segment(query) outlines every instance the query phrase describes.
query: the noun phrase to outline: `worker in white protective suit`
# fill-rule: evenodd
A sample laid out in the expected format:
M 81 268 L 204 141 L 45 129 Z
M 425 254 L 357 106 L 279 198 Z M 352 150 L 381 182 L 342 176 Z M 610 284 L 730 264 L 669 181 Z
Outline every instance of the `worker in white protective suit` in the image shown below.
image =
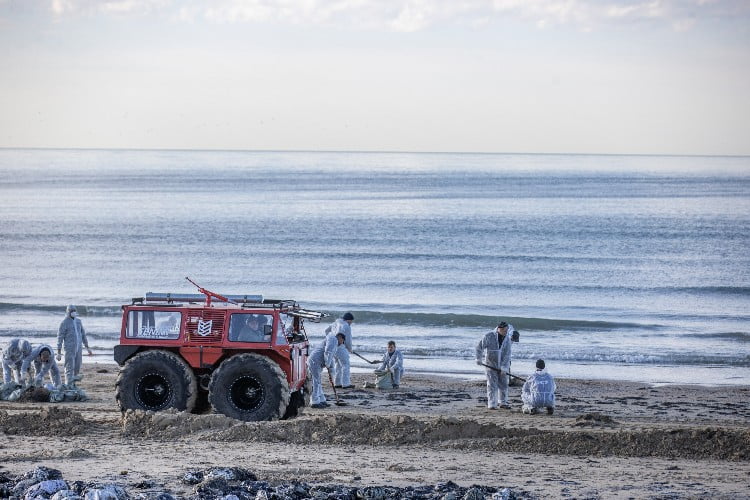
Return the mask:
M 508 322 L 503 321 L 498 324 L 496 329 L 486 333 L 476 347 L 476 361 L 478 365 L 485 367 L 487 382 L 487 389 L 488 409 L 498 409 L 498 403 L 501 408 L 511 409 L 508 399 L 509 374 L 511 359 L 511 341 L 518 341 L 518 334 Z M 512 335 L 508 335 L 509 331 L 513 331 Z
M 335 376 L 335 387 L 349 389 L 355 386 L 351 384 L 350 371 L 350 357 L 349 355 L 352 351 L 352 336 L 351 325 L 354 320 L 352 313 L 347 312 L 326 328 L 325 333 L 335 335 L 341 332 L 345 337 L 344 343 L 337 348 L 334 358 Z
M 50 380 L 55 389 L 61 387 L 61 378 L 59 369 L 53 355 L 53 351 L 51 346 L 45 344 L 41 344 L 32 349 L 31 353 L 23 361 L 21 372 L 25 375 L 29 375 L 24 381 L 23 385 L 40 387 L 42 386 L 45 375 L 49 375 Z M 33 363 L 35 374 L 34 379 L 31 380 L 29 370 Z
M 3 380 L 4 385 L 13 382 L 20 385 L 25 378 L 22 374 L 21 370 L 24 358 L 30 355 L 32 347 L 29 341 L 25 339 L 13 338 L 9 342 L 3 352 L 2 358 Z
M 376 376 L 378 372 L 387 374 L 386 380 L 390 380 L 392 387 L 397 389 L 399 386 L 401 377 L 403 373 L 403 356 L 400 350 L 397 349 L 395 341 L 390 340 L 387 345 L 387 349 L 383 356 L 380 365 L 376 371 Z
M 320 409 L 328 407 L 323 389 L 322 378 L 322 370 L 325 368 L 330 371 L 333 367 L 336 348 L 344 344 L 345 336 L 343 333 L 331 334 L 329 333 L 318 346 L 313 349 L 307 359 L 307 366 L 312 385 L 311 392 L 311 407 Z
M 57 357 L 58 362 L 62 359 L 62 352 L 64 349 L 64 358 L 65 381 L 66 385 L 73 387 L 76 381 L 82 378 L 80 374 L 82 362 L 82 356 L 83 346 L 87 349 L 89 357 L 94 354 L 89 347 L 85 331 L 81 321 L 77 316 L 76 306 L 70 304 L 66 309 L 66 317 L 61 323 L 59 328 L 57 342 L 57 348 L 58 352 Z
M 521 395 L 523 404 L 522 412 L 528 414 L 535 414 L 541 409 L 546 408 L 547 413 L 551 415 L 554 411 L 556 386 L 553 377 L 546 371 L 544 360 L 540 359 L 536 361 L 536 371 L 526 381 L 523 386 Z

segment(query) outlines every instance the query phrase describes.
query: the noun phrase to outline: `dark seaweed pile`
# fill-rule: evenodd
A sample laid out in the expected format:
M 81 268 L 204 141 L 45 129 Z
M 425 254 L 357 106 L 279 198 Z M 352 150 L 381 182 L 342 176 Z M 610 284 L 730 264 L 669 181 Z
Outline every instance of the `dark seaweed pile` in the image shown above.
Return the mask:
M 20 476 L 15 476 L 0 471 L 0 498 L 23 499 L 81 500 L 86 499 L 124 500 L 131 499 L 166 500 L 181 498 L 206 500 L 211 499 L 236 500 L 299 500 L 303 499 L 338 500 L 384 500 L 389 499 L 492 500 L 536 499 L 534 495 L 505 488 L 481 486 L 462 487 L 452 482 L 440 483 L 435 485 L 399 487 L 383 486 L 371 486 L 363 487 L 329 484 L 324 485 L 301 482 L 274 484 L 258 479 L 254 473 L 245 469 L 232 467 L 188 471 L 181 479 L 182 484 L 192 488 L 192 492 L 186 495 L 173 493 L 156 481 L 150 480 L 132 484 L 102 483 L 64 480 L 59 470 L 40 466 Z

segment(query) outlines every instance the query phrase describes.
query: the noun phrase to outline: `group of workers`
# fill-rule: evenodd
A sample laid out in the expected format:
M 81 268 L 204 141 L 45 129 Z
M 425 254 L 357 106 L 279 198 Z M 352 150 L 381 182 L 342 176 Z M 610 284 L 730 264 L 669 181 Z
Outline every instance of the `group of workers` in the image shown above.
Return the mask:
M 49 387 L 54 390 L 64 388 L 75 389 L 75 383 L 81 379 L 81 371 L 83 348 L 85 347 L 89 355 L 94 354 L 89 347 L 84 328 L 74 305 L 69 305 L 66 309 L 66 314 L 58 329 L 57 356 L 51 346 L 46 344 L 41 344 L 34 346 L 26 339 L 17 338 L 11 339 L 2 355 L 3 385 L 7 387 L 12 384 L 24 387 L 38 387 L 43 386 L 45 377 L 49 377 Z M 64 365 L 65 383 L 63 388 L 61 373 L 56 361 L 61 361 L 64 351 Z
M 351 325 L 355 319 L 351 312 L 347 312 L 326 328 L 324 340 L 313 348 L 307 362 L 312 383 L 311 400 L 311 408 L 324 408 L 328 406 L 323 389 L 322 371 L 326 368 L 333 388 L 353 388 L 350 377 L 350 353 L 353 353 Z M 487 382 L 487 407 L 492 410 L 511 408 L 508 397 L 512 344 L 519 341 L 519 332 L 506 322 L 502 320 L 496 328 L 483 335 L 476 347 L 476 363 L 485 367 Z M 553 377 L 547 372 L 544 360 L 540 359 L 536 363 L 536 371 L 525 380 L 521 393 L 523 414 L 534 414 L 544 409 L 549 414 L 554 413 L 556 387 Z M 398 388 L 403 371 L 403 355 L 396 347 L 395 341 L 389 341 L 386 351 L 375 374 L 379 377 L 378 388 Z
M 519 341 L 520 334 L 507 322 L 501 321 L 495 329 L 484 334 L 477 345 L 475 351 L 477 364 L 485 367 L 487 382 L 487 404 L 489 409 L 494 410 L 500 408 L 507 409 L 511 408 L 508 398 L 508 389 L 510 381 L 510 371 L 512 343 Z M 521 392 L 523 413 L 534 414 L 544 408 L 548 414 L 554 413 L 556 387 L 553 377 L 547 372 L 544 360 L 540 359 L 536 363 L 536 371 L 525 381 Z
M 13 382 L 23 387 L 42 386 L 44 379 L 48 374 L 53 389 L 63 388 L 60 372 L 56 362 L 61 360 L 64 351 L 65 388 L 75 388 L 75 383 L 82 378 L 80 373 L 84 346 L 92 356 L 84 328 L 74 305 L 66 307 L 66 315 L 59 327 L 56 357 L 51 346 L 43 344 L 33 347 L 27 339 L 12 338 L 2 355 L 3 383 L 6 387 Z M 329 379 L 334 388 L 353 389 L 350 372 L 350 355 L 353 351 L 351 326 L 354 320 L 352 312 L 346 312 L 325 329 L 325 339 L 311 350 L 307 363 L 312 385 L 311 394 L 311 408 L 324 408 L 328 406 L 323 389 L 323 368 L 327 370 Z M 492 410 L 511 408 L 508 398 L 512 344 L 519 341 L 519 333 L 505 321 L 501 321 L 495 329 L 484 334 L 475 348 L 477 365 L 485 367 L 487 382 L 487 407 Z M 532 414 L 545 409 L 549 415 L 554 412 L 556 386 L 553 378 L 546 370 L 544 359 L 536 361 L 536 370 L 524 383 L 521 394 L 523 406 L 521 412 Z M 396 347 L 396 343 L 391 339 L 375 373 L 379 377 L 377 388 L 398 388 L 404 371 L 402 354 Z M 257 317 L 251 316 L 252 326 L 259 332 L 259 322 Z M 379 361 L 369 361 L 375 365 Z
M 327 370 L 329 379 L 334 389 L 339 388 L 346 389 L 355 388 L 351 382 L 350 369 L 350 354 L 353 353 L 351 325 L 355 319 L 351 312 L 347 312 L 327 327 L 325 331 L 326 335 L 322 341 L 312 349 L 307 361 L 308 372 L 310 376 L 312 385 L 311 394 L 311 408 L 324 408 L 328 406 L 323 389 L 323 369 Z M 389 387 L 398 389 L 403 370 L 403 358 L 394 341 L 389 341 L 386 353 L 384 354 L 376 373 L 387 374 L 390 382 Z

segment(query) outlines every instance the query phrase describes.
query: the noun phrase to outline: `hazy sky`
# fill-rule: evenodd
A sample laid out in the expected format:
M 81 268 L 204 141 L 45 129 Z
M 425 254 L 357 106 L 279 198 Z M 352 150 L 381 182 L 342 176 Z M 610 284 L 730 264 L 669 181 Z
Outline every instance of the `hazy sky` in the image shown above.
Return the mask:
M 0 147 L 240 149 L 721 154 L 750 154 L 750 0 L 195 0 L 0 0 Z

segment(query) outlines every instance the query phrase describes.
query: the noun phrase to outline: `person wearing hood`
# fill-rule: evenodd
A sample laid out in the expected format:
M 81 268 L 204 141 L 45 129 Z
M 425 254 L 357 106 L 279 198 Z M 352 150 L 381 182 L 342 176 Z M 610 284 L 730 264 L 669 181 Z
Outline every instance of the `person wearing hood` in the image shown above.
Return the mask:
M 336 349 L 344 343 L 346 336 L 342 333 L 333 334 L 329 333 L 318 346 L 314 348 L 307 359 L 307 365 L 311 380 L 311 407 L 319 409 L 329 406 L 326 400 L 322 385 L 322 371 L 324 367 L 330 372 L 333 367 Z
M 498 401 L 501 408 L 510 409 L 508 398 L 509 375 L 511 359 L 511 342 L 518 341 L 517 332 L 506 321 L 501 321 L 495 330 L 490 331 L 485 334 L 477 345 L 475 351 L 477 364 L 485 367 L 487 382 L 487 389 L 488 409 L 498 409 Z M 513 331 L 512 335 L 508 335 L 509 331 Z
M 522 412 L 526 414 L 535 414 L 541 409 L 546 408 L 547 413 L 551 415 L 554 411 L 556 386 L 553 377 L 546 371 L 544 360 L 540 359 L 536 361 L 536 371 L 531 375 L 527 379 L 523 386 L 521 395 L 523 404 Z
M 392 340 L 387 343 L 387 349 L 383 356 L 381 363 L 377 370 L 381 372 L 386 372 L 390 374 L 391 382 L 393 388 L 398 388 L 400 383 L 400 379 L 403 373 L 403 356 L 400 350 L 396 349 L 396 342 Z
M 64 349 L 64 358 L 65 381 L 67 385 L 72 386 L 77 381 L 81 379 L 80 373 L 82 362 L 82 356 L 83 346 L 87 349 L 89 356 L 93 355 L 88 343 L 85 331 L 81 321 L 77 316 L 76 306 L 70 304 L 66 309 L 66 316 L 60 325 L 58 333 L 57 344 L 58 353 L 57 360 L 59 361 L 63 358 L 61 353 Z
M 29 341 L 25 339 L 14 338 L 11 339 L 3 352 L 2 359 L 3 379 L 3 383 L 7 384 L 13 381 L 17 384 L 21 384 L 25 378 L 21 372 L 23 361 L 32 352 L 32 347 Z
M 349 355 L 352 351 L 352 337 L 351 324 L 355 320 L 351 312 L 347 312 L 326 328 L 325 333 L 335 335 L 341 332 L 344 336 L 345 340 L 343 344 L 338 346 L 334 357 L 335 371 L 335 387 L 349 389 L 355 386 L 351 384 L 350 371 L 350 357 Z
M 27 386 L 33 385 L 38 387 L 42 386 L 45 375 L 49 375 L 50 381 L 55 388 L 61 387 L 61 378 L 59 369 L 55 361 L 53 351 L 51 346 L 45 344 L 41 344 L 32 349 L 31 353 L 23 360 L 21 371 L 26 377 L 23 383 Z M 35 376 L 33 382 L 30 378 L 30 369 L 32 362 L 35 370 Z
M 260 324 L 260 315 L 249 314 L 251 315 L 247 315 L 246 322 L 239 334 L 237 340 L 244 342 L 259 342 L 263 340 L 264 336 L 262 327 Z

